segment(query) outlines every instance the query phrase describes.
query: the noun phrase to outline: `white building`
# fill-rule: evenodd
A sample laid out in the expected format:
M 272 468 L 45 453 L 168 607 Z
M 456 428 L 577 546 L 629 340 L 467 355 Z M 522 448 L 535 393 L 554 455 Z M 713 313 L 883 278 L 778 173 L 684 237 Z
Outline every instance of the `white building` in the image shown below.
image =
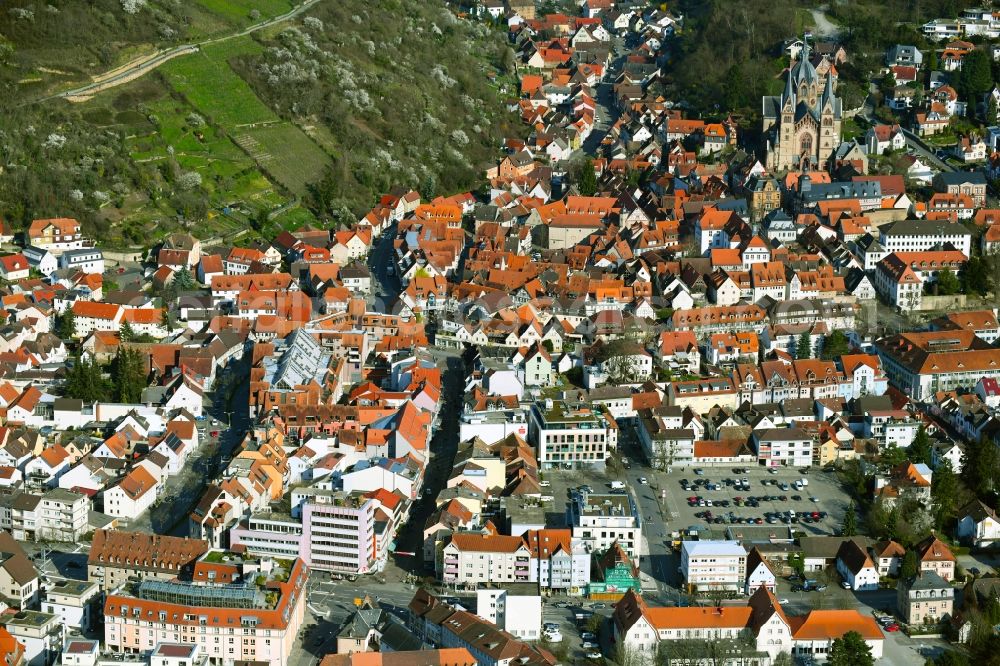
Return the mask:
M 971 256 L 972 234 L 963 225 L 946 221 L 932 220 L 902 220 L 879 228 L 879 242 L 886 253 L 927 251 L 938 248 L 946 243 L 952 245 L 967 257 Z
M 159 485 L 154 477 L 144 468 L 136 467 L 117 484 L 104 492 L 104 513 L 129 521 L 137 518 L 152 505 L 158 495 Z
M 700 592 L 711 590 L 743 590 L 746 580 L 747 552 L 738 541 L 706 540 L 708 541 L 683 541 L 681 552 L 681 571 L 683 579 L 689 587 Z
M 956 527 L 956 537 L 964 543 L 967 543 L 976 548 L 987 548 L 1000 541 L 1000 517 L 989 507 L 979 500 L 974 500 L 959 511 L 959 517 Z
M 849 584 L 851 589 L 856 591 L 867 590 L 877 590 L 879 583 L 879 574 L 878 569 L 866 550 L 854 540 L 848 539 L 843 541 L 837 555 L 836 564 L 837 571 L 845 582 Z
M 86 633 L 95 627 L 97 615 L 100 611 L 99 604 L 101 596 L 101 590 L 98 583 L 67 579 L 54 582 L 47 588 L 42 606 L 44 612 L 57 615 L 61 619 L 61 624 L 69 630 L 74 630 Z
M 527 583 L 530 579 L 530 565 L 531 555 L 523 540 L 519 537 L 502 535 L 470 533 L 455 533 L 444 547 L 440 575 L 442 582 L 452 585 L 464 585 L 476 587 L 486 583 L 506 584 L 513 583 Z
M 568 522 L 571 527 L 574 539 L 580 539 L 591 552 L 604 552 L 616 541 L 634 562 L 638 562 L 640 549 L 641 527 L 640 515 L 633 496 L 629 494 L 595 494 L 584 492 L 577 492 L 573 496 L 568 508 Z
M 753 438 L 759 462 L 771 467 L 784 465 L 798 467 L 809 466 L 812 462 L 812 437 L 805 431 L 796 427 L 789 428 L 768 428 L 753 432 Z
M 570 469 L 603 464 L 612 451 L 617 449 L 618 425 L 606 411 L 597 411 L 585 403 L 547 400 L 534 403 L 529 413 L 528 430 L 528 441 L 536 447 L 539 465 L 544 469 L 563 468 Z
M 542 611 L 542 600 L 540 595 L 514 595 L 499 589 L 479 589 L 477 593 L 477 601 L 476 612 L 479 617 L 523 640 L 538 640 L 541 635 Z
M 105 270 L 105 263 L 102 251 L 96 248 L 82 248 L 84 249 L 70 250 L 63 253 L 59 259 L 60 267 L 77 270 L 87 274 L 103 274 Z

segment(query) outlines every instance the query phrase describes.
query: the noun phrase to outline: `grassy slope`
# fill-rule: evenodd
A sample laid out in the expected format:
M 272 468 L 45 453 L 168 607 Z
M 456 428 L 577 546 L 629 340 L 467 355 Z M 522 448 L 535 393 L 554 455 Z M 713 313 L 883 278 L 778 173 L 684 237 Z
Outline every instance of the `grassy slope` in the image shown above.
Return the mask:
M 321 40 L 326 46 L 346 35 L 354 42 L 368 38 L 386 47 L 372 57 L 347 44 L 336 47 L 339 71 L 353 71 L 358 78 L 354 87 L 372 98 L 372 108 L 364 113 L 342 107 L 340 79 L 326 72 L 308 91 L 322 112 L 297 113 L 251 74 L 289 27 L 301 31 L 309 27 L 300 19 L 256 34 L 211 45 L 198 54 L 175 59 L 155 73 L 77 105 L 60 102 L 16 109 L 0 128 L 0 141 L 6 141 L 7 170 L 0 178 L 0 214 L 19 228 L 35 217 L 73 214 L 106 245 L 145 245 L 182 225 L 208 236 L 248 227 L 264 211 L 273 211 L 290 203 L 332 167 L 344 180 L 337 185 L 342 203 L 360 210 L 370 206 L 375 194 L 396 183 L 416 186 L 432 176 L 442 192 L 476 182 L 485 156 L 492 158 L 503 122 L 495 92 L 484 81 L 490 63 L 468 31 L 488 32 L 453 20 L 438 1 L 386 0 L 403 20 L 384 23 L 385 14 L 358 0 L 319 3 L 321 18 L 329 28 Z M 285 0 L 240 0 L 238 4 L 209 0 L 182 3 L 186 11 L 205 17 L 189 29 L 194 34 L 239 22 L 247 7 L 258 6 L 265 15 L 286 10 Z M 266 223 L 264 234 L 317 220 L 306 208 L 292 207 Z M 443 63 L 455 83 L 443 87 L 429 71 L 435 63 Z M 201 175 L 201 186 L 185 191 L 178 183 L 188 171 Z M 450 135 L 461 128 L 471 139 L 458 151 Z M 139 49 L 140 38 L 127 33 L 120 42 Z M 63 136 L 67 143 L 54 147 L 45 145 L 51 135 Z M 334 27 L 340 18 L 351 21 L 349 31 Z M 442 35 L 428 32 L 435 23 L 446 27 Z M 428 115 L 437 118 L 437 126 L 426 125 Z M 365 15 L 361 23 L 349 17 Z

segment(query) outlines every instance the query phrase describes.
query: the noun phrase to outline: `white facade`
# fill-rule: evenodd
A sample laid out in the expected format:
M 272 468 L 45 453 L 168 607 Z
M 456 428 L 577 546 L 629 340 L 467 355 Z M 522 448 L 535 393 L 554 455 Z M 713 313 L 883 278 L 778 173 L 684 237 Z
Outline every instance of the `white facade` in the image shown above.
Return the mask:
M 684 541 L 681 547 L 681 573 L 685 582 L 699 591 L 714 590 L 743 590 L 746 579 L 746 564 L 747 552 L 738 541 Z
M 627 494 L 598 495 L 586 493 L 579 493 L 574 496 L 569 508 L 568 516 L 574 539 L 578 539 L 584 543 L 591 552 L 605 552 L 616 540 L 630 559 L 637 563 L 640 551 L 641 525 L 638 509 L 632 496 Z
M 476 612 L 479 617 L 523 640 L 538 640 L 541 635 L 542 613 L 542 601 L 540 595 L 511 595 L 506 590 L 490 589 L 477 590 L 477 605 Z
M 105 263 L 102 251 L 95 248 L 87 248 L 83 249 L 73 250 L 64 253 L 60 256 L 59 260 L 61 268 L 68 268 L 81 271 L 87 274 L 103 274 L 105 270 Z

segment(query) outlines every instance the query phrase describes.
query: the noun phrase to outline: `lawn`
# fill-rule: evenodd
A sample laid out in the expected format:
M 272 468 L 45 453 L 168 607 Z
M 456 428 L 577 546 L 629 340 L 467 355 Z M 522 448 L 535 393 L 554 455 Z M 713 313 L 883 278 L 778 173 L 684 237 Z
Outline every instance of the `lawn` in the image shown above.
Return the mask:
M 299 195 L 304 194 L 306 184 L 319 178 L 329 161 L 329 156 L 298 127 L 289 123 L 282 123 L 250 129 L 234 137 L 235 141 L 275 180 L 291 191 Z
M 248 37 L 211 45 L 194 54 L 173 59 L 161 68 L 170 85 L 183 95 L 199 112 L 219 125 L 232 128 L 258 123 L 277 122 L 278 118 L 255 94 L 244 80 L 237 75 L 227 63 L 230 58 L 260 52 L 261 46 Z
M 262 19 L 286 13 L 291 9 L 292 5 L 288 0 L 196 0 L 196 3 L 212 13 L 219 15 L 232 22 L 240 24 L 251 23 L 250 12 L 255 9 L 259 11 Z

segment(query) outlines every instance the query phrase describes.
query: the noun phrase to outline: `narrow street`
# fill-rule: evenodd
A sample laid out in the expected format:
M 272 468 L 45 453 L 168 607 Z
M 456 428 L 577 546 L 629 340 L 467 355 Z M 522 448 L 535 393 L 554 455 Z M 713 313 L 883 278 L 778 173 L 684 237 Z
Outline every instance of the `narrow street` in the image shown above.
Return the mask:
M 458 443 L 458 417 L 462 410 L 463 393 L 466 374 L 463 358 L 454 351 L 432 350 L 438 364 L 443 370 L 443 403 L 440 410 L 440 422 L 430 443 L 431 457 L 426 470 L 423 487 L 431 492 L 421 495 L 411 507 L 409 519 L 397 535 L 396 553 L 414 553 L 414 555 L 396 555 L 394 568 L 391 561 L 387 566 L 386 579 L 399 571 L 419 576 L 424 573 L 422 554 L 423 550 L 423 528 L 427 518 L 436 510 L 436 497 L 446 484 L 456 454 Z
M 122 529 L 130 531 L 151 532 L 176 536 L 188 536 L 188 515 L 202 496 L 208 484 L 225 466 L 249 427 L 248 404 L 249 397 L 248 368 L 245 361 L 232 363 L 218 379 L 216 389 L 206 399 L 205 409 L 206 419 L 195 423 L 199 431 L 200 445 L 189 457 L 180 473 L 168 479 L 160 497 L 151 509 Z M 218 430 L 219 436 L 214 438 L 209 434 Z

